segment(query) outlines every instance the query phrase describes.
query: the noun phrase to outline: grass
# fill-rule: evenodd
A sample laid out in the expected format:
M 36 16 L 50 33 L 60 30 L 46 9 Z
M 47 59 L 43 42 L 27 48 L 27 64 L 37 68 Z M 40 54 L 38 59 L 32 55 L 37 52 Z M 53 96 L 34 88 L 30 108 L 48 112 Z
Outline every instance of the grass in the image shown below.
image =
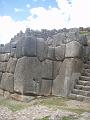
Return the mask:
M 66 108 L 66 110 L 79 114 L 79 115 L 85 112 L 90 112 L 90 110 L 86 110 L 83 108 L 76 108 L 78 109 L 72 108 Z
M 66 105 L 65 101 L 68 101 L 68 99 L 61 97 L 62 98 L 54 97 L 48 97 L 48 98 L 41 101 L 40 104 L 45 105 L 50 107 L 55 106 L 66 106 Z
M 58 109 L 56 108 L 63 110 L 69 111 L 79 114 L 79 115 L 85 112 L 90 112 L 90 111 L 89 107 L 88 109 L 82 106 L 73 107 L 67 106 L 67 103 L 70 99 L 65 98 L 61 97 L 41 97 L 43 98 L 39 98 L 28 103 L 21 102 L 13 100 L 7 99 L 0 99 L 0 106 L 2 106 L 6 107 L 12 111 L 14 112 L 17 111 L 24 109 L 28 107 L 31 107 L 33 105 L 43 105 L 51 108 Z M 44 118 L 46 119 L 43 118 L 42 120 L 49 120 L 47 118 L 49 117 Z
M 62 119 L 63 120 L 74 120 L 72 118 L 64 116 Z
M 80 31 L 80 34 L 85 35 L 90 35 L 90 32 L 86 31 Z
M 39 104 L 41 105 L 45 105 L 46 106 L 60 109 L 65 110 L 79 114 L 79 115 L 85 112 L 90 112 L 90 109 L 87 109 L 81 106 L 82 107 L 78 106 L 80 107 L 77 106 L 77 108 L 72 107 L 72 108 L 67 106 L 66 102 L 70 100 L 71 99 L 60 97 L 62 98 L 54 97 L 50 97 L 45 99 L 42 100 L 42 102 L 41 100 Z
M 0 102 L 0 106 L 6 107 L 12 111 L 15 112 L 23 109 L 27 107 L 28 107 L 28 105 L 24 103 L 15 101 L 8 99 L 9 100 L 5 99 L 1 99 Z
M 63 116 L 65 117 L 60 118 L 60 120 L 71 120 L 73 119 L 67 116 Z M 51 116 L 46 116 L 40 119 L 37 120 L 51 120 L 49 119 L 50 117 Z M 59 119 L 58 118 L 58 120 L 59 120 Z
M 37 120 L 49 120 L 50 116 L 46 116 L 40 119 Z

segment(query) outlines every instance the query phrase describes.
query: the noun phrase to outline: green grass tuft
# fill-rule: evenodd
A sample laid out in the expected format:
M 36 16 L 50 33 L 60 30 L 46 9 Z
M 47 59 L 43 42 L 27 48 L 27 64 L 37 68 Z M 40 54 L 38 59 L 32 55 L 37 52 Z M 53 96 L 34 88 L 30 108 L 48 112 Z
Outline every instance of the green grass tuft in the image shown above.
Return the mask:
M 37 120 L 49 120 L 50 116 L 46 116 L 40 119 Z
M 50 107 L 51 105 L 51 107 L 54 106 L 66 106 L 66 103 L 64 102 L 69 100 L 65 98 L 58 98 L 54 97 L 51 97 L 47 98 L 41 101 L 40 104 L 42 105 L 46 105 Z
M 14 101 L 7 99 L 9 100 L 5 99 L 1 99 L 0 102 L 0 106 L 6 107 L 12 111 L 14 112 L 20 110 L 24 109 L 24 108 L 28 107 L 28 105 L 20 102 Z
M 90 35 L 90 32 L 86 31 L 80 31 L 80 34 L 85 35 Z
M 64 120 L 73 120 L 69 117 L 67 117 L 65 116 L 61 119 Z

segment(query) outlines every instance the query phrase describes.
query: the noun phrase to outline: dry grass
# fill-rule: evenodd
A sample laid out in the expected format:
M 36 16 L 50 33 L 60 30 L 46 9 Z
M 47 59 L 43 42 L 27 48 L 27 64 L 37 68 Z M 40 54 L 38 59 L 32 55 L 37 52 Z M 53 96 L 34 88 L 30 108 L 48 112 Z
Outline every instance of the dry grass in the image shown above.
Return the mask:
M 90 104 L 86 103 L 73 100 L 71 100 L 66 98 L 60 97 L 42 97 L 37 99 L 36 99 L 28 103 L 22 102 L 17 101 L 9 99 L 0 99 L 0 106 L 3 106 L 9 108 L 10 110 L 14 112 L 17 111 L 24 109 L 28 107 L 30 107 L 34 105 L 40 105 L 49 106 L 47 107 L 58 109 L 56 108 L 63 110 L 65 110 L 80 114 L 86 112 L 90 112 Z

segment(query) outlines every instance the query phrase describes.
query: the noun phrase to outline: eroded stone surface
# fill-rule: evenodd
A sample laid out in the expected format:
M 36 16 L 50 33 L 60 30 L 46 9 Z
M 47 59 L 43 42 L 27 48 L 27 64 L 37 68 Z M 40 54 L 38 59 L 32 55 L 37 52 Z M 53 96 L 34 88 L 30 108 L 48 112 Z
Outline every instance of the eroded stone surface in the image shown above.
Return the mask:
M 1 81 L 1 87 L 3 90 L 7 90 L 9 92 L 14 92 L 14 75 L 10 73 L 3 73 Z
M 35 87 L 37 87 L 37 85 L 38 85 L 41 78 L 41 70 L 42 72 L 41 62 L 35 57 L 23 57 L 19 59 L 18 59 L 14 75 L 14 89 L 16 92 L 25 93 L 37 93 L 37 91 L 35 91 Z M 39 92 L 39 87 L 38 90 Z

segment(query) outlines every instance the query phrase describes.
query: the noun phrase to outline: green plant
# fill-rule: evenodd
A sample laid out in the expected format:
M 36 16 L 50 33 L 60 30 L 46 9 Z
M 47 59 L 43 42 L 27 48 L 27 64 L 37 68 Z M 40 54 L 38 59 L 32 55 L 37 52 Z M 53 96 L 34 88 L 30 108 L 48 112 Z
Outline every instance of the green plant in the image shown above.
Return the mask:
M 40 103 L 41 105 L 54 106 L 59 106 L 57 107 L 62 106 L 66 106 L 65 100 L 66 101 L 68 101 L 68 99 L 64 98 L 58 98 L 54 97 L 50 97 L 48 98 L 47 98 L 41 101 Z
M 85 35 L 89 35 L 90 33 L 90 32 L 86 31 L 80 31 L 80 34 Z
M 65 116 L 61 119 L 64 120 L 73 120 L 69 117 L 67 117 Z
M 50 116 L 46 116 L 40 119 L 37 120 L 49 120 Z
M 8 99 L 9 100 L 5 99 L 1 99 L 0 102 L 0 106 L 2 106 L 6 107 L 12 111 L 14 112 L 20 110 L 24 109 L 24 108 L 28 107 L 28 105 L 20 102 L 15 101 Z

